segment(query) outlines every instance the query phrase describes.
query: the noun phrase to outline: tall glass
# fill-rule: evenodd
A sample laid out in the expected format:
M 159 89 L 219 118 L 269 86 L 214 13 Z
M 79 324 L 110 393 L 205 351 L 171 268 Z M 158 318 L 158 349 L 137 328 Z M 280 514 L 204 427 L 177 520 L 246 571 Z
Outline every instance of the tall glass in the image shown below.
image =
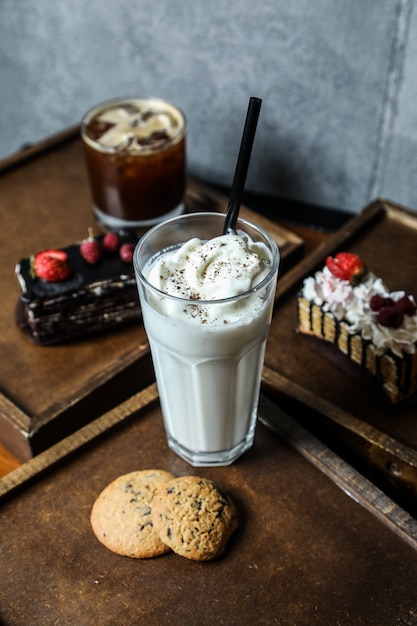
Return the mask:
M 93 204 L 93 211 L 98 222 L 106 230 L 143 230 L 163 220 L 182 212 L 186 180 L 186 153 L 185 148 L 186 126 L 184 115 L 178 108 L 163 100 L 155 98 L 131 98 L 107 101 L 88 111 L 82 121 L 81 130 Z
M 279 262 L 279 252 L 274 240 L 261 228 L 242 219 L 237 222 L 238 232 L 247 234 L 253 241 L 265 244 L 270 255 L 270 263 L 267 275 L 258 285 L 241 295 L 221 300 L 188 300 L 165 294 L 146 280 L 147 273 L 155 258 L 195 237 L 205 241 L 222 234 L 225 216 L 217 213 L 194 213 L 174 218 L 152 228 L 141 238 L 135 249 L 134 264 L 144 324 L 149 340 L 169 447 L 194 466 L 229 465 L 253 445 L 261 378 L 266 343 L 272 312 Z M 229 324 L 223 320 L 206 325 L 200 311 L 210 312 L 210 307 L 216 307 L 215 311 L 234 311 Z M 197 312 L 193 323 L 180 315 L 185 306 Z

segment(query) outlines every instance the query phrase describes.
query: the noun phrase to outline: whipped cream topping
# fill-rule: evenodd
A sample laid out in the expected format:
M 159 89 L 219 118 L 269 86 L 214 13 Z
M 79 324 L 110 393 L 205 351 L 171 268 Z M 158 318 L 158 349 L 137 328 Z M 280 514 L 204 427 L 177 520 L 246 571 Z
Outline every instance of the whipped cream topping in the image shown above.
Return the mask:
M 416 351 L 417 335 L 417 315 L 404 315 L 403 324 L 398 328 L 385 327 L 376 322 L 376 316 L 370 307 L 370 301 L 373 295 L 380 295 L 384 297 L 390 297 L 396 302 L 405 295 L 404 291 L 390 292 L 382 280 L 369 272 L 362 283 L 354 287 L 346 280 L 342 280 L 333 276 L 326 266 L 320 271 L 316 272 L 314 276 L 309 277 L 304 280 L 302 292 L 305 297 L 319 306 L 326 312 L 331 311 L 338 321 L 344 320 L 348 326 L 348 332 L 352 334 L 360 333 L 365 340 L 370 341 L 375 345 L 377 354 L 381 355 L 388 349 L 398 356 L 408 353 L 413 355 Z
M 255 294 L 251 297 L 227 302 L 228 299 L 244 294 L 263 281 L 270 271 L 272 261 L 269 251 L 264 244 L 251 241 L 245 236 L 228 234 L 206 241 L 194 238 L 183 244 L 180 248 L 161 254 L 144 272 L 148 281 L 162 292 L 189 301 L 171 301 L 161 298 L 160 304 L 152 303 L 155 307 L 167 314 L 167 307 L 171 307 L 169 312 L 178 318 L 185 316 L 200 323 L 227 323 L 241 317 L 243 311 L 253 314 L 263 303 L 262 294 Z M 216 305 L 204 305 L 211 301 L 216 301 Z M 217 302 L 226 299 L 224 303 Z

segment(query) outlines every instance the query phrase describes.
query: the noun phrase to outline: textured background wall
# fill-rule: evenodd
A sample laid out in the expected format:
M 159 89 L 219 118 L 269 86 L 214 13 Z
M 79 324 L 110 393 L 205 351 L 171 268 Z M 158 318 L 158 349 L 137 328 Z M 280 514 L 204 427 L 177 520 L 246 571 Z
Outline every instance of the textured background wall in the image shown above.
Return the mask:
M 227 0 L 70 0 L 0 0 L 0 158 L 15 152 L 25 143 L 38 141 L 78 122 L 89 107 L 102 100 L 121 95 L 155 95 L 171 100 L 185 111 L 188 121 L 188 158 L 190 172 L 225 185 L 231 182 L 249 96 L 261 96 L 263 103 L 247 184 L 247 189 L 357 212 L 375 196 L 383 196 L 417 209 L 417 88 L 415 64 L 417 53 L 417 14 L 413 0 L 352 1 L 338 0 Z

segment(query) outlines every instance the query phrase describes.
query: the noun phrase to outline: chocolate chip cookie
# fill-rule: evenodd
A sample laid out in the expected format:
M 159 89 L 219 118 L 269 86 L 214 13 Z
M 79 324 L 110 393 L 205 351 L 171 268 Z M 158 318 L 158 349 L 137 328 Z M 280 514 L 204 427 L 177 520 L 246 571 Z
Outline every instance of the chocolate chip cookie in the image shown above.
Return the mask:
M 169 551 L 167 544 L 160 539 L 153 527 L 151 512 L 154 496 L 158 488 L 163 484 L 173 479 L 173 475 L 163 470 L 143 470 L 129 473 L 119 477 L 109 484 L 100 494 L 93 505 L 90 518 L 92 529 L 99 541 L 109 549 L 120 555 L 136 558 L 148 558 L 161 555 Z
M 218 558 L 224 551 L 228 540 L 238 525 L 238 517 L 236 507 L 230 498 L 221 492 L 215 484 L 210 480 L 194 476 L 186 476 L 171 480 L 159 487 L 152 504 L 152 519 L 154 527 L 161 540 L 175 552 L 180 555 L 190 559 L 203 561 Z

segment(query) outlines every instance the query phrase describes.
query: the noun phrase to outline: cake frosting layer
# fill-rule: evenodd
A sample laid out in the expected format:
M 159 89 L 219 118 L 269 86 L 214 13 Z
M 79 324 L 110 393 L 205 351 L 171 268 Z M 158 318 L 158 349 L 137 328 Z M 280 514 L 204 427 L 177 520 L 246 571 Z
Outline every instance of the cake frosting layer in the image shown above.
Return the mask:
M 297 309 L 299 332 L 316 337 L 331 344 L 348 358 L 370 374 L 382 389 L 392 404 L 396 404 L 414 394 L 417 390 L 417 319 L 415 299 L 403 291 L 389 291 L 382 279 L 365 270 L 358 281 L 336 276 L 331 271 L 332 264 L 330 263 L 314 274 L 306 278 L 298 296 Z
M 132 262 L 124 262 L 118 253 L 103 254 L 99 263 L 93 265 L 86 262 L 80 253 L 80 243 L 62 249 L 67 255 L 71 274 L 67 280 L 54 282 L 41 279 L 35 276 L 33 270 L 33 258 L 28 257 L 19 261 L 15 270 L 22 292 L 16 306 L 15 317 L 16 323 L 30 338 L 34 343 L 41 345 L 52 345 L 106 330 L 123 323 L 139 321 L 140 317 L 139 301 Z M 120 238 L 120 245 L 127 243 L 134 245 L 137 241 L 129 233 L 121 233 Z M 100 246 L 105 235 L 95 238 Z
M 371 307 L 371 300 L 374 295 L 392 299 L 394 304 L 406 296 L 405 291 L 398 291 L 390 292 L 382 279 L 369 272 L 359 285 L 355 286 L 346 280 L 341 280 L 333 276 L 328 268 L 324 267 L 313 276 L 305 279 L 302 292 L 305 298 L 322 307 L 324 312 L 330 311 L 338 321 L 345 320 L 347 323 L 348 331 L 352 334 L 360 334 L 364 339 L 373 343 L 377 354 L 381 355 L 388 350 L 399 356 L 408 353 L 412 354 L 416 351 L 417 335 L 417 315 L 404 315 L 402 325 L 397 328 L 384 326 L 377 322 L 377 317 Z M 409 296 L 411 300 L 415 305 L 413 297 Z

